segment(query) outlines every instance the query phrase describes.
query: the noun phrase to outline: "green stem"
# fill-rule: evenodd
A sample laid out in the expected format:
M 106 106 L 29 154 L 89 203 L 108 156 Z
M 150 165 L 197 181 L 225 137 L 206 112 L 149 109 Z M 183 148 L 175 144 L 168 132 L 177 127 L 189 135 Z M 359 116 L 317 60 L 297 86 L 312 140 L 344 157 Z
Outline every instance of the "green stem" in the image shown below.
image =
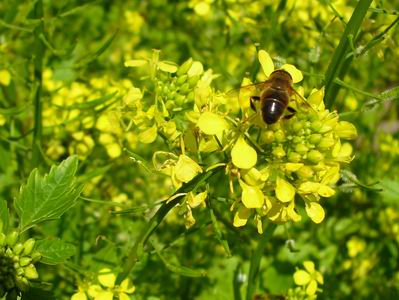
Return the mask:
M 247 291 L 246 296 L 246 300 L 252 300 L 255 292 L 257 280 L 258 275 L 260 266 L 261 259 L 263 255 L 264 249 L 267 243 L 271 238 L 277 226 L 278 225 L 270 223 L 266 227 L 264 232 L 261 236 L 256 249 L 251 258 L 248 279 Z
M 41 149 L 42 139 L 42 82 L 43 60 L 45 49 L 45 47 L 40 37 L 44 35 L 43 6 L 43 0 L 37 0 L 34 7 L 34 18 L 41 21 L 34 30 L 34 91 L 33 95 L 34 113 L 34 128 L 33 133 L 32 156 L 32 161 L 33 167 L 37 167 L 42 159 Z
M 212 176 L 221 170 L 222 170 L 223 166 L 218 167 L 198 175 L 193 179 L 189 182 L 185 184 L 174 193 L 174 195 L 183 194 L 176 197 L 171 196 L 172 200 L 164 202 L 149 222 L 148 222 L 140 233 L 134 245 L 131 249 L 125 261 L 122 262 L 122 272 L 118 276 L 116 283 L 119 284 L 128 276 L 130 272 L 133 268 L 144 252 L 144 248 L 149 238 L 156 229 L 160 224 L 170 210 L 179 203 L 186 193 L 196 190 L 201 184 L 207 180 Z
M 340 75 L 343 76 L 352 61 L 352 58 L 345 58 L 350 49 L 350 44 L 349 37 L 352 36 L 356 40 L 357 34 L 364 18 L 373 0 L 360 0 L 355 8 L 353 13 L 341 37 L 339 44 L 334 53 L 331 60 L 326 73 L 325 94 L 325 102 L 327 108 L 331 108 L 334 103 L 339 90 L 339 86 L 333 81 Z

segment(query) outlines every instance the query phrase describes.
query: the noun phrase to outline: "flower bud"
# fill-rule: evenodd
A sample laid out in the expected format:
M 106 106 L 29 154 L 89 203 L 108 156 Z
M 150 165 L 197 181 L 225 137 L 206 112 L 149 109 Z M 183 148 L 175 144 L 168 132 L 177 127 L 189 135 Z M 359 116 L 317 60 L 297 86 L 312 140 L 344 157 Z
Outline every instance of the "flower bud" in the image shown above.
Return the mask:
M 33 264 L 29 264 L 31 265 L 26 266 L 24 270 L 24 274 L 27 279 L 37 279 L 39 277 L 35 267 Z
M 315 132 L 320 132 L 321 128 L 323 127 L 323 123 L 320 121 L 315 121 L 311 124 L 310 128 Z
M 10 233 L 6 236 L 6 244 L 11 247 L 15 245 L 17 241 L 19 236 L 17 232 L 15 231 L 14 231 Z
M 176 84 L 179 86 L 185 83 L 188 77 L 185 73 L 184 75 L 178 77 L 176 81 Z
M 311 134 L 309 138 L 309 142 L 313 144 L 318 144 L 320 141 L 322 137 L 322 135 L 317 133 L 313 133 L 315 134 Z
M 188 71 L 191 67 L 193 63 L 193 59 L 191 58 L 190 58 L 187 60 L 180 66 L 179 67 L 176 73 L 177 76 L 181 76 L 187 73 Z
M 301 156 L 301 155 L 295 152 L 290 152 L 288 155 L 288 160 L 291 162 L 300 162 L 302 157 Z
M 323 137 L 319 143 L 318 143 L 317 147 L 320 149 L 328 149 L 332 147 L 335 144 L 335 140 L 333 138 L 329 137 Z
M 186 94 L 190 91 L 190 87 L 189 83 L 185 83 L 180 87 L 179 92 L 181 94 Z
M 29 265 L 32 261 L 33 260 L 29 257 L 22 257 L 20 260 L 19 264 L 23 267 Z
M 304 166 L 297 170 L 296 172 L 299 177 L 303 179 L 307 179 L 311 178 L 314 174 L 313 169 L 308 166 Z
M 280 143 L 285 141 L 285 136 L 284 131 L 283 131 L 279 129 L 279 131 L 278 129 L 275 133 L 275 140 Z
M 315 163 L 317 163 L 323 160 L 324 158 L 323 153 L 322 155 L 319 151 L 315 150 L 311 150 L 307 155 L 307 159 L 312 162 Z
M 190 77 L 188 80 L 189 87 L 192 88 L 196 85 L 200 78 L 200 76 L 199 75 L 195 75 L 195 76 Z
M 272 154 L 278 158 L 281 158 L 285 156 L 286 154 L 286 153 L 282 147 L 278 146 L 279 147 L 275 147 L 272 152 Z
M 24 249 L 23 254 L 25 255 L 29 255 L 32 251 L 35 245 L 35 239 L 31 238 L 27 240 L 23 243 Z
M 297 146 L 296 144 L 295 151 L 298 153 L 303 155 L 304 154 L 308 152 L 306 151 L 310 150 L 303 144 L 298 144 Z
M 264 132 L 262 136 L 262 141 L 263 141 L 268 144 L 270 144 L 275 140 L 275 136 L 273 131 L 272 130 L 268 130 Z
M 17 255 L 18 255 L 23 252 L 24 247 L 22 243 L 16 243 L 18 244 L 14 245 L 13 250 L 13 252 Z
M 36 251 L 32 253 L 30 257 L 32 258 L 32 262 L 35 263 L 39 261 L 40 261 L 41 257 L 41 254 L 38 252 Z

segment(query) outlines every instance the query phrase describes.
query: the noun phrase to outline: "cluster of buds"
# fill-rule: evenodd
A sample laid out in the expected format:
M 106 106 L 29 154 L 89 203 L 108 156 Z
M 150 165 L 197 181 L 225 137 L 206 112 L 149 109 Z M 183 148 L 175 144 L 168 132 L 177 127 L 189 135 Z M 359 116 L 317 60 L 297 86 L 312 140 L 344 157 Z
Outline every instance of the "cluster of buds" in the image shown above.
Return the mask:
M 0 231 L 0 297 L 7 295 L 7 299 L 16 299 L 20 294 L 28 289 L 30 285 L 30 281 L 38 279 L 38 274 L 34 264 L 39 261 L 41 257 L 40 253 L 34 251 L 35 239 L 31 238 L 23 242 L 19 240 L 19 234 L 15 231 L 6 234 Z

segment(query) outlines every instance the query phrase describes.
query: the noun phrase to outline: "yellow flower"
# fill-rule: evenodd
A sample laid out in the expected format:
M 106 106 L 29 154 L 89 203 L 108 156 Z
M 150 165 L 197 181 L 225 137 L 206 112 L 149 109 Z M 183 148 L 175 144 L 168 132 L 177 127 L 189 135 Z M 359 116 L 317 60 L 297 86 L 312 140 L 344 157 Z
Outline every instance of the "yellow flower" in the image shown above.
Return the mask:
M 294 281 L 297 285 L 306 287 L 306 294 L 310 296 L 316 295 L 318 284 L 323 284 L 324 282 L 323 277 L 321 273 L 315 270 L 314 262 L 310 261 L 305 261 L 303 264 L 305 268 L 305 270 L 299 269 L 294 273 Z
M 197 174 L 202 172 L 202 168 L 193 160 L 189 157 L 185 155 L 180 155 L 175 167 L 174 168 L 174 174 L 175 178 L 181 182 L 188 182 L 194 178 Z
M 116 295 L 120 299 L 126 300 L 131 298 L 127 295 L 134 293 L 135 287 L 132 283 L 130 279 L 126 279 L 122 281 L 122 283 L 118 286 L 115 285 L 117 275 L 108 268 L 104 268 L 99 271 L 98 280 L 102 286 L 108 288 L 105 290 L 97 290 L 94 296 L 94 300 L 112 300 Z
M 258 58 L 261 65 L 263 71 L 266 77 L 269 77 L 270 75 L 275 69 L 273 62 L 269 54 L 264 50 L 260 50 L 258 53 Z M 282 69 L 288 72 L 291 76 L 293 80 L 293 83 L 296 83 L 300 82 L 303 78 L 302 72 L 297 69 L 294 65 L 288 64 L 283 64 L 280 69 Z
M 11 75 L 8 70 L 2 69 L 4 70 L 0 70 L 0 84 L 6 86 L 8 86 L 10 84 L 11 80 Z

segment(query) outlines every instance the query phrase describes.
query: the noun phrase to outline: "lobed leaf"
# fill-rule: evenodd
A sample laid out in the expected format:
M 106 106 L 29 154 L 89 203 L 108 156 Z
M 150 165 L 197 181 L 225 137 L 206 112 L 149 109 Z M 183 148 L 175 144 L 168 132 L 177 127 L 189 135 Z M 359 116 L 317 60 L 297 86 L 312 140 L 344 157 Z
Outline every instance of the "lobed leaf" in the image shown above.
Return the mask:
M 24 231 L 42 222 L 58 218 L 62 216 L 66 211 L 76 204 L 78 198 L 82 190 L 83 186 L 78 184 L 75 175 L 77 170 L 78 162 L 77 156 L 72 156 L 65 160 L 58 166 L 52 166 L 49 175 L 41 176 L 36 169 L 31 172 L 26 185 L 22 186 L 20 192 L 19 196 L 15 201 L 15 208 L 20 220 L 20 229 Z
M 60 239 L 53 240 L 43 240 L 37 241 L 36 250 L 42 255 L 41 262 L 45 264 L 53 265 L 62 263 L 66 262 L 67 259 L 75 254 L 75 246 Z

